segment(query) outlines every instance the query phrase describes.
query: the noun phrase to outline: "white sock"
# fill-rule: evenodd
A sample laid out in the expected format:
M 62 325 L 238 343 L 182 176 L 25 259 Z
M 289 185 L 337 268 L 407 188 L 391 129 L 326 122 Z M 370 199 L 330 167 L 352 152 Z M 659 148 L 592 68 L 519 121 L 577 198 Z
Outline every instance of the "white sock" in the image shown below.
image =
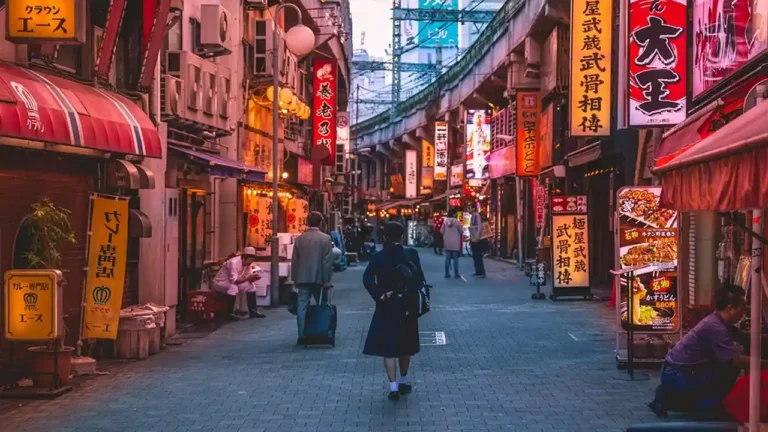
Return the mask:
M 398 391 L 398 383 L 396 382 L 390 382 L 390 391 L 394 392 Z
M 409 380 L 407 376 L 401 376 L 399 380 L 399 383 L 402 384 L 408 384 L 409 382 Z

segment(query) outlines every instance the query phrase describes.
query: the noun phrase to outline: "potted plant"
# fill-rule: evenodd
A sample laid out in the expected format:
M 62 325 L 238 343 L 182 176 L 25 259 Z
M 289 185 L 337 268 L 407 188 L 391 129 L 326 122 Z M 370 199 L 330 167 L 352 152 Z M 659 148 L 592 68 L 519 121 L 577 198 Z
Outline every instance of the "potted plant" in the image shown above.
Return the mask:
M 59 269 L 63 272 L 59 246 L 66 243 L 75 244 L 76 240 L 69 221 L 70 210 L 57 206 L 46 197 L 42 197 L 31 206 L 32 210 L 25 219 L 24 226 L 29 241 L 27 250 L 22 255 L 26 263 L 26 267 L 32 269 Z M 29 364 L 33 377 L 34 382 L 37 387 L 52 387 L 53 381 L 54 364 L 58 365 L 58 373 L 61 380 L 59 384 L 65 385 L 69 383 L 69 374 L 74 347 L 64 346 L 64 339 L 67 331 L 65 325 L 65 335 L 42 346 L 31 347 L 27 350 L 31 358 Z

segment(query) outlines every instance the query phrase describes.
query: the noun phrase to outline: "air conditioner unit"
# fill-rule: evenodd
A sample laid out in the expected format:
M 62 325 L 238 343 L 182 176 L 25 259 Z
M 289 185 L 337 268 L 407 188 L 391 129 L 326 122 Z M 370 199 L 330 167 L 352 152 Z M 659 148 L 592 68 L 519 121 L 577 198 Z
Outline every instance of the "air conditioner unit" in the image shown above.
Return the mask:
M 205 58 L 231 54 L 231 34 L 234 30 L 232 20 L 230 13 L 219 4 L 206 4 L 201 5 L 200 14 L 201 17 L 200 24 L 201 31 L 200 36 L 200 44 L 195 49 L 197 54 Z
M 185 106 L 183 102 L 184 88 L 183 82 L 181 79 L 168 75 L 163 75 L 161 83 L 161 116 L 164 121 L 169 118 L 184 119 Z
M 204 89 L 202 62 L 201 58 L 196 60 L 198 61 L 186 63 L 187 73 L 184 80 L 187 85 L 187 108 L 196 112 L 201 109 Z M 189 60 L 194 57 L 189 56 Z
M 267 0 L 245 0 L 245 3 L 246 9 L 251 10 L 262 10 L 267 8 L 268 7 L 267 2 Z
M 215 64 L 208 62 L 203 62 L 203 84 L 202 107 L 205 119 L 205 123 L 211 126 L 216 126 L 217 122 L 215 116 L 217 113 L 218 91 L 218 70 Z
M 223 125 L 222 129 L 229 130 L 229 120 L 231 115 L 232 87 L 232 81 L 230 73 L 224 74 L 220 70 L 219 81 L 219 100 L 218 104 L 219 108 L 219 117 L 224 120 L 220 123 Z

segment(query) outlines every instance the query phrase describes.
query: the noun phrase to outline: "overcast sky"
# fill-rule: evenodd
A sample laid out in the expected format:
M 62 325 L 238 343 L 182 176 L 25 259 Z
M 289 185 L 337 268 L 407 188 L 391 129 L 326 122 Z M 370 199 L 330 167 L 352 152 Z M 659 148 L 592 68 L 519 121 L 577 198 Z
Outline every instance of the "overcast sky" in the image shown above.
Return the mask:
M 354 35 L 354 49 L 361 49 L 361 33 L 365 31 L 365 41 L 364 48 L 368 51 L 369 55 L 377 57 L 386 57 L 385 51 L 391 43 L 391 34 L 392 30 L 391 17 L 391 0 L 350 0 Z

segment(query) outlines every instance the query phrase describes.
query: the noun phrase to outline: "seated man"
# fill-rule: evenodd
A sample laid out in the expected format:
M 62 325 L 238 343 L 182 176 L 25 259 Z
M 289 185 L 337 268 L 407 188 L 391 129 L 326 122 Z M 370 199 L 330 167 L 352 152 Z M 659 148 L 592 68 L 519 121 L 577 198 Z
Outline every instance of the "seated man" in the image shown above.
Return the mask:
M 266 316 L 259 312 L 257 307 L 256 288 L 254 283 L 262 277 L 256 272 L 254 272 L 252 266 L 256 260 L 256 252 L 254 247 L 245 247 L 241 255 L 237 255 L 228 259 L 223 265 L 215 277 L 212 284 L 213 290 L 226 295 L 229 319 L 234 321 L 239 319 L 235 310 L 236 297 L 239 292 L 245 292 L 249 310 L 249 314 L 251 318 L 263 318 Z
M 750 361 L 748 356 L 743 355 L 743 349 L 735 342 L 735 332 L 739 332 L 734 326 L 744 315 L 746 301 L 744 290 L 738 286 L 730 285 L 722 288 L 715 293 L 716 311 L 706 317 L 684 336 L 667 355 L 661 371 L 661 383 L 657 389 L 654 401 L 648 405 L 658 417 L 666 416 L 668 410 L 683 411 L 706 415 L 721 412 L 721 403 L 733 386 L 742 369 L 748 369 Z

